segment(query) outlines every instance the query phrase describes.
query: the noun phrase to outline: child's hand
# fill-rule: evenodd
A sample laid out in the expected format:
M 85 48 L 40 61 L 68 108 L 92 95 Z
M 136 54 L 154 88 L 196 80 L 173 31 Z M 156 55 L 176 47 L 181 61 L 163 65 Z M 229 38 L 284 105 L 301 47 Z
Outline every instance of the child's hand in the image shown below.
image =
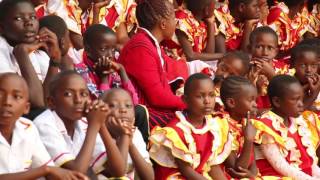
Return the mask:
M 46 51 L 51 59 L 53 59 L 56 61 L 61 61 L 61 53 L 57 36 L 55 34 L 45 27 L 44 27 L 40 29 L 39 34 L 39 40 L 40 42 L 44 42 L 48 45 L 45 48 Z
M 99 74 L 103 77 L 111 73 L 115 72 L 119 72 L 123 67 L 122 65 L 111 60 L 111 58 L 103 56 L 104 57 L 99 58 L 97 63 L 95 63 L 95 66 L 94 66 L 98 74 Z
M 205 19 L 205 21 L 209 26 L 209 24 L 212 25 L 215 23 L 215 16 L 213 15 L 210 17 Z
M 259 74 L 260 74 L 261 68 L 257 66 L 254 64 L 252 64 L 252 65 L 247 76 L 250 82 L 254 84 L 256 86 L 257 86 L 257 82 Z
M 255 65 L 259 68 L 261 69 L 260 73 L 268 77 L 268 79 L 271 79 L 274 75 L 275 77 L 275 70 L 272 64 L 272 61 L 271 61 L 267 59 L 261 59 L 253 58 L 252 60 Z
M 135 128 L 131 122 L 127 122 L 123 121 L 119 118 L 115 118 L 114 116 L 109 116 L 107 122 L 107 126 L 111 133 L 114 138 L 119 137 L 123 135 L 125 135 L 132 136 Z
M 315 74 L 315 75 L 307 77 L 308 82 L 308 86 L 311 94 L 315 93 L 319 93 L 320 89 L 320 76 L 317 74 Z
M 245 23 L 245 27 L 250 28 L 251 28 L 255 25 L 259 23 L 260 19 L 249 19 L 251 20 L 246 20 Z
M 72 171 L 61 168 L 55 167 L 48 167 L 49 169 L 49 175 L 46 177 L 50 180 L 83 180 L 88 180 L 88 178 L 84 175 L 81 173 L 76 171 Z
M 106 104 L 101 100 L 96 100 L 91 103 L 86 103 L 85 108 L 85 117 L 87 118 L 88 122 L 88 126 L 92 125 L 96 125 L 100 127 L 104 124 L 110 111 L 109 110 L 108 105 Z
M 247 141 L 252 142 L 254 141 L 256 134 L 256 128 L 253 126 L 251 121 L 249 120 L 251 119 L 247 119 L 247 121 L 246 125 L 244 129 L 244 136 Z
M 47 47 L 46 43 L 42 42 L 38 42 L 37 40 L 37 42 L 30 44 L 23 44 L 23 43 L 18 45 L 14 47 L 13 53 L 15 56 L 20 55 L 26 55 L 24 54 L 28 55 L 32 52 L 41 48 L 47 48 Z
M 99 12 L 101 8 L 102 8 L 106 6 L 110 3 L 111 0 L 104 0 L 106 1 L 98 2 L 94 3 L 96 2 L 92 2 L 92 7 L 94 11 Z
M 242 168 L 242 167 L 237 168 L 240 170 L 236 170 L 232 168 L 227 169 L 227 173 L 233 177 L 234 178 L 240 178 L 238 179 L 247 178 L 254 178 L 257 176 L 250 171 L 250 170 Z

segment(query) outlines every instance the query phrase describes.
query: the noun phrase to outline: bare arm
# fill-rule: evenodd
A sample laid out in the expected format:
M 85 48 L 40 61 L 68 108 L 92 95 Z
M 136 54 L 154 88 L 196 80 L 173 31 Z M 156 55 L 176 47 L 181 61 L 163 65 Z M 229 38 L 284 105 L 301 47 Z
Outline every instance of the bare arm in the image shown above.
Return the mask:
M 107 152 L 108 159 L 106 163 L 106 167 L 107 169 L 109 174 L 114 177 L 120 177 L 125 175 L 126 165 L 126 164 L 119 150 L 111 136 L 105 125 L 104 124 L 100 130 L 100 134 L 106 149 L 106 154 Z
M 224 172 L 222 170 L 220 166 L 221 165 L 213 165 L 215 166 L 211 166 L 211 169 L 209 173 L 210 177 L 214 179 L 224 180 L 228 180 L 227 179 Z
M 179 159 L 175 159 L 176 162 L 178 166 L 179 171 L 183 177 L 184 176 L 186 179 L 191 180 L 206 180 L 206 178 L 200 174 L 195 171 L 191 166 L 191 165 Z
M 244 31 L 242 40 L 241 45 L 241 50 L 245 52 L 248 52 L 248 48 L 250 35 L 252 31 L 254 26 L 259 20 L 260 19 L 252 19 L 254 20 L 249 20 L 245 22 L 244 30 L 242 31 Z
M 138 174 L 139 178 L 142 180 L 153 180 L 154 178 L 154 172 L 151 164 L 147 162 L 146 161 L 141 155 L 137 149 L 134 144 L 131 144 L 129 148 L 129 153 L 131 157 L 134 164 L 135 169 Z
M 189 41 L 185 33 L 179 30 L 176 30 L 176 33 L 178 40 L 182 47 L 184 53 L 187 58 L 188 61 L 197 60 L 210 61 L 222 58 L 223 54 L 217 53 L 207 53 L 209 52 L 198 53 L 193 51 L 192 45 Z M 205 49 L 209 49 L 212 50 L 212 46 L 211 48 L 210 45 Z
M 220 33 L 216 36 L 215 35 L 216 52 L 218 53 L 222 53 L 222 54 L 226 53 L 226 47 L 225 42 L 226 44 L 226 40 L 225 36 Z

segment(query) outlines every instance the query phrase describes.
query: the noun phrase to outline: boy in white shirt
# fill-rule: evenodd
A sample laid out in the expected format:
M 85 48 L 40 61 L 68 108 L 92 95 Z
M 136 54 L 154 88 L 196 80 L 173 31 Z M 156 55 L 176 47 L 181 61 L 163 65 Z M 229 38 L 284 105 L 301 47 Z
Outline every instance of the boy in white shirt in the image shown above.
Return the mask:
M 80 75 L 73 71 L 64 71 L 53 78 L 49 86 L 49 94 L 48 102 L 50 109 L 38 116 L 34 121 L 39 130 L 40 136 L 46 148 L 56 164 L 65 168 L 78 171 L 83 173 L 87 173 L 91 166 L 96 175 L 106 168 L 111 177 L 120 177 L 124 175 L 125 168 L 125 164 L 119 150 L 114 142 L 105 125 L 105 121 L 109 111 L 108 107 L 101 101 L 95 101 L 91 103 L 88 89 L 85 82 Z
M 86 177 L 80 173 L 61 169 L 62 168 L 51 167 L 54 165 L 49 155 L 41 141 L 38 132 L 36 128 L 30 120 L 21 117 L 21 115 L 28 112 L 30 105 L 28 101 L 28 90 L 27 85 L 24 79 L 16 74 L 12 73 L 5 73 L 0 75 L 0 179 L 36 179 L 45 176 L 49 179 L 65 179 L 69 178 L 80 179 L 86 179 Z

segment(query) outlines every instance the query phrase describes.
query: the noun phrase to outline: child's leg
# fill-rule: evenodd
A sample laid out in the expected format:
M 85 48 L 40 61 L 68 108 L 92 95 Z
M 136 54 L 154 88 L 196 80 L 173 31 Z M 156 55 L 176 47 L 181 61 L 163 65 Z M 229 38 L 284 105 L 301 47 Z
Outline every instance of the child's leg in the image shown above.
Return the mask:
M 141 105 L 136 105 L 135 108 L 135 126 L 138 127 L 138 128 L 142 134 L 143 138 L 146 143 L 148 143 L 149 133 L 149 121 L 147 109 Z

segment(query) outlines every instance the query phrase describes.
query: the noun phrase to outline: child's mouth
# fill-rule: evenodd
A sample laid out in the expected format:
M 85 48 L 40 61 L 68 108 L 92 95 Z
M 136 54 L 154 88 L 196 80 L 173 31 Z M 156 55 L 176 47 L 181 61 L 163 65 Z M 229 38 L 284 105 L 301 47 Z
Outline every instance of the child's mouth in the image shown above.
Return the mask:
M 6 118 L 14 116 L 12 115 L 14 114 L 10 111 L 6 110 L 1 110 L 0 112 L 0 116 Z
M 36 33 L 32 32 L 26 32 L 25 35 L 26 38 L 32 38 L 36 36 Z

